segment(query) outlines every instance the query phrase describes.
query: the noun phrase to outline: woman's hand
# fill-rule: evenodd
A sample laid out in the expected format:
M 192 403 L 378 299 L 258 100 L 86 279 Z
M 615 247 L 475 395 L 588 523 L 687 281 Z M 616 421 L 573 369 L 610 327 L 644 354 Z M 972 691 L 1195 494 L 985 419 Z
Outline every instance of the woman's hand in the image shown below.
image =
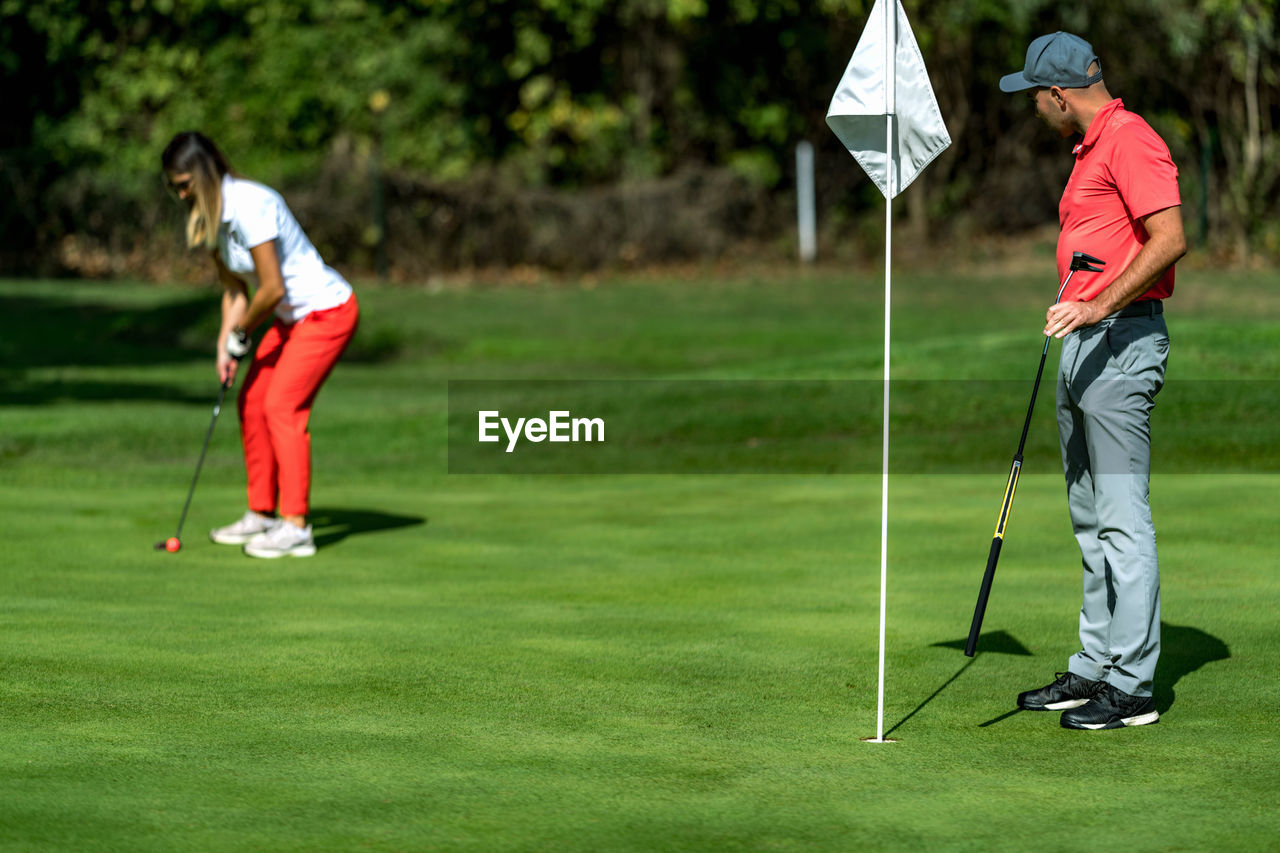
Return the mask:
M 217 357 L 217 373 L 220 384 L 227 385 L 234 381 L 238 366 L 239 361 L 229 356 L 225 351 L 224 347 L 220 345 Z

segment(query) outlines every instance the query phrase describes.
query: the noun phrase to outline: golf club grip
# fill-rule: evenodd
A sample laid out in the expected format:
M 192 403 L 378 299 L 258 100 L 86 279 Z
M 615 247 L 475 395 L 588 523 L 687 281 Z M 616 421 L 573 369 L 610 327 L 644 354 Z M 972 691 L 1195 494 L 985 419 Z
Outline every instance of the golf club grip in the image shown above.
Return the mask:
M 985 613 L 991 588 L 1003 541 L 1002 537 L 997 536 L 993 538 L 970 629 L 964 652 L 967 657 L 974 657 L 977 643 Z

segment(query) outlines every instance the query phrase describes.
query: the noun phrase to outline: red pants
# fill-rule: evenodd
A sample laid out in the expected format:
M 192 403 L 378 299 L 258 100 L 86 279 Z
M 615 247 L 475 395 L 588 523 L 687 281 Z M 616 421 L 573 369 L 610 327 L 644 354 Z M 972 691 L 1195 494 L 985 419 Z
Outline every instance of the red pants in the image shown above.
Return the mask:
M 247 474 L 248 507 L 261 514 L 304 515 L 308 513 L 311 466 L 308 422 L 311 408 L 319 389 L 355 332 L 359 311 L 354 293 L 342 306 L 311 313 L 292 326 L 276 320 L 262 338 L 238 398 L 241 429 Z

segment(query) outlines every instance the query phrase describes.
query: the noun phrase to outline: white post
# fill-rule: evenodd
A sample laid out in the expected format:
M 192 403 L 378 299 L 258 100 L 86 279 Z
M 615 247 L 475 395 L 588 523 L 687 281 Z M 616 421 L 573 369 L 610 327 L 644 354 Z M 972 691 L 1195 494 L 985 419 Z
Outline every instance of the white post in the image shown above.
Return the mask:
M 800 260 L 804 263 L 812 263 L 816 257 L 816 211 L 814 165 L 814 148 L 808 140 L 803 140 L 796 145 L 797 201 L 797 208 Z
M 889 464 L 890 366 L 891 272 L 892 201 L 896 189 L 896 176 L 894 167 L 893 136 L 895 101 L 896 19 L 899 0 L 886 0 L 885 78 L 886 150 L 886 175 L 885 256 L 883 384 L 881 569 L 877 724 L 876 742 L 884 742 L 885 628 L 886 624 Z

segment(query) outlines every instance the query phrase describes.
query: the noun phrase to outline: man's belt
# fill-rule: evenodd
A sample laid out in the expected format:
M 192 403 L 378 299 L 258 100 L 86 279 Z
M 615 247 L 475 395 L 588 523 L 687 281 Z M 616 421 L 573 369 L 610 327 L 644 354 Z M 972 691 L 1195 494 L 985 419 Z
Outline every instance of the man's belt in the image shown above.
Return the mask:
M 1111 316 L 1115 318 L 1152 317 L 1163 313 L 1163 302 L 1158 299 L 1151 299 L 1132 303 Z

